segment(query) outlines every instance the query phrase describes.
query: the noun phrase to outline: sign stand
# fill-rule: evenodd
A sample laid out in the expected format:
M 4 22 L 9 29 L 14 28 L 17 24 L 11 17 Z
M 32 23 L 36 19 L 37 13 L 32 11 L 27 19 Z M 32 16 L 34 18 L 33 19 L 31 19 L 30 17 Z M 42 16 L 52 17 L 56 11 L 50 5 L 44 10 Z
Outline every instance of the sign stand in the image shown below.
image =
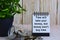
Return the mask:
M 32 35 L 35 36 L 49 36 L 50 34 L 50 16 L 48 12 L 41 12 L 39 13 L 37 12 L 33 14 L 33 18 L 32 21 L 33 19 L 32 27 L 33 27 L 32 31 Z

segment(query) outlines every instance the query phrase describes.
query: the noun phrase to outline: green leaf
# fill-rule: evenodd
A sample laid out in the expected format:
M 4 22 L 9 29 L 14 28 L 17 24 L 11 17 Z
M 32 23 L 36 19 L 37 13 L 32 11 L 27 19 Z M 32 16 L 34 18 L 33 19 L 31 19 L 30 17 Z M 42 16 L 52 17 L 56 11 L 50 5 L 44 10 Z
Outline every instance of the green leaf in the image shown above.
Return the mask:
M 20 0 L 0 0 L 0 17 L 3 18 L 8 18 L 14 16 L 16 13 L 20 14 L 24 11 L 27 11 L 24 9 L 23 8 L 21 5 L 20 3 L 19 5 Z
M 1 10 L 3 11 L 8 11 L 10 9 L 7 8 L 5 9 Z

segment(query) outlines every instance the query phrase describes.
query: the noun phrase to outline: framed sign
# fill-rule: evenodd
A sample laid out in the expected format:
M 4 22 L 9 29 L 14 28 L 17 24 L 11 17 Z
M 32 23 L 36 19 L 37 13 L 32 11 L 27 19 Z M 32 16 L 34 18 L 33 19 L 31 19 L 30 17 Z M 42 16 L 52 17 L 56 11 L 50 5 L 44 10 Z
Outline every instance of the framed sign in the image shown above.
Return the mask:
M 48 12 L 43 12 L 37 13 L 37 12 L 33 14 L 33 18 L 32 21 L 33 19 L 32 27 L 33 25 L 32 35 L 35 36 L 49 36 L 50 32 L 50 16 Z

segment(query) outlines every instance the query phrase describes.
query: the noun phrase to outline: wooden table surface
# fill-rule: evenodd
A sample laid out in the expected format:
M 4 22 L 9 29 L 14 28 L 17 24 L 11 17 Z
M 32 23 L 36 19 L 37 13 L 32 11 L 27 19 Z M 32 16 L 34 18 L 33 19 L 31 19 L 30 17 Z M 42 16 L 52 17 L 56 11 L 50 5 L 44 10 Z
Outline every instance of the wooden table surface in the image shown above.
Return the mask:
M 42 36 L 43 40 L 60 40 L 60 25 L 53 25 L 55 26 L 50 26 L 50 37 L 43 37 Z M 32 30 L 32 26 L 30 25 L 19 25 L 15 28 L 18 28 L 16 30 L 20 29 L 25 30 L 23 29 L 30 31 Z M 6 37 L 0 37 L 0 40 L 7 40 Z M 37 38 L 36 40 L 38 40 Z

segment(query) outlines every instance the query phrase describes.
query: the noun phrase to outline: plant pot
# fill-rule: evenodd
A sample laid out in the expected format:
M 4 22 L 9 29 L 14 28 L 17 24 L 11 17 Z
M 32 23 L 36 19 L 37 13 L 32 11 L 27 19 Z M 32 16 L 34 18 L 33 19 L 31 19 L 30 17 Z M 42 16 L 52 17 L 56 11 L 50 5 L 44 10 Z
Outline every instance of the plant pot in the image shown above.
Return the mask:
M 8 31 L 11 29 L 13 21 L 13 16 L 12 18 L 0 19 L 0 37 L 4 37 L 8 36 Z

